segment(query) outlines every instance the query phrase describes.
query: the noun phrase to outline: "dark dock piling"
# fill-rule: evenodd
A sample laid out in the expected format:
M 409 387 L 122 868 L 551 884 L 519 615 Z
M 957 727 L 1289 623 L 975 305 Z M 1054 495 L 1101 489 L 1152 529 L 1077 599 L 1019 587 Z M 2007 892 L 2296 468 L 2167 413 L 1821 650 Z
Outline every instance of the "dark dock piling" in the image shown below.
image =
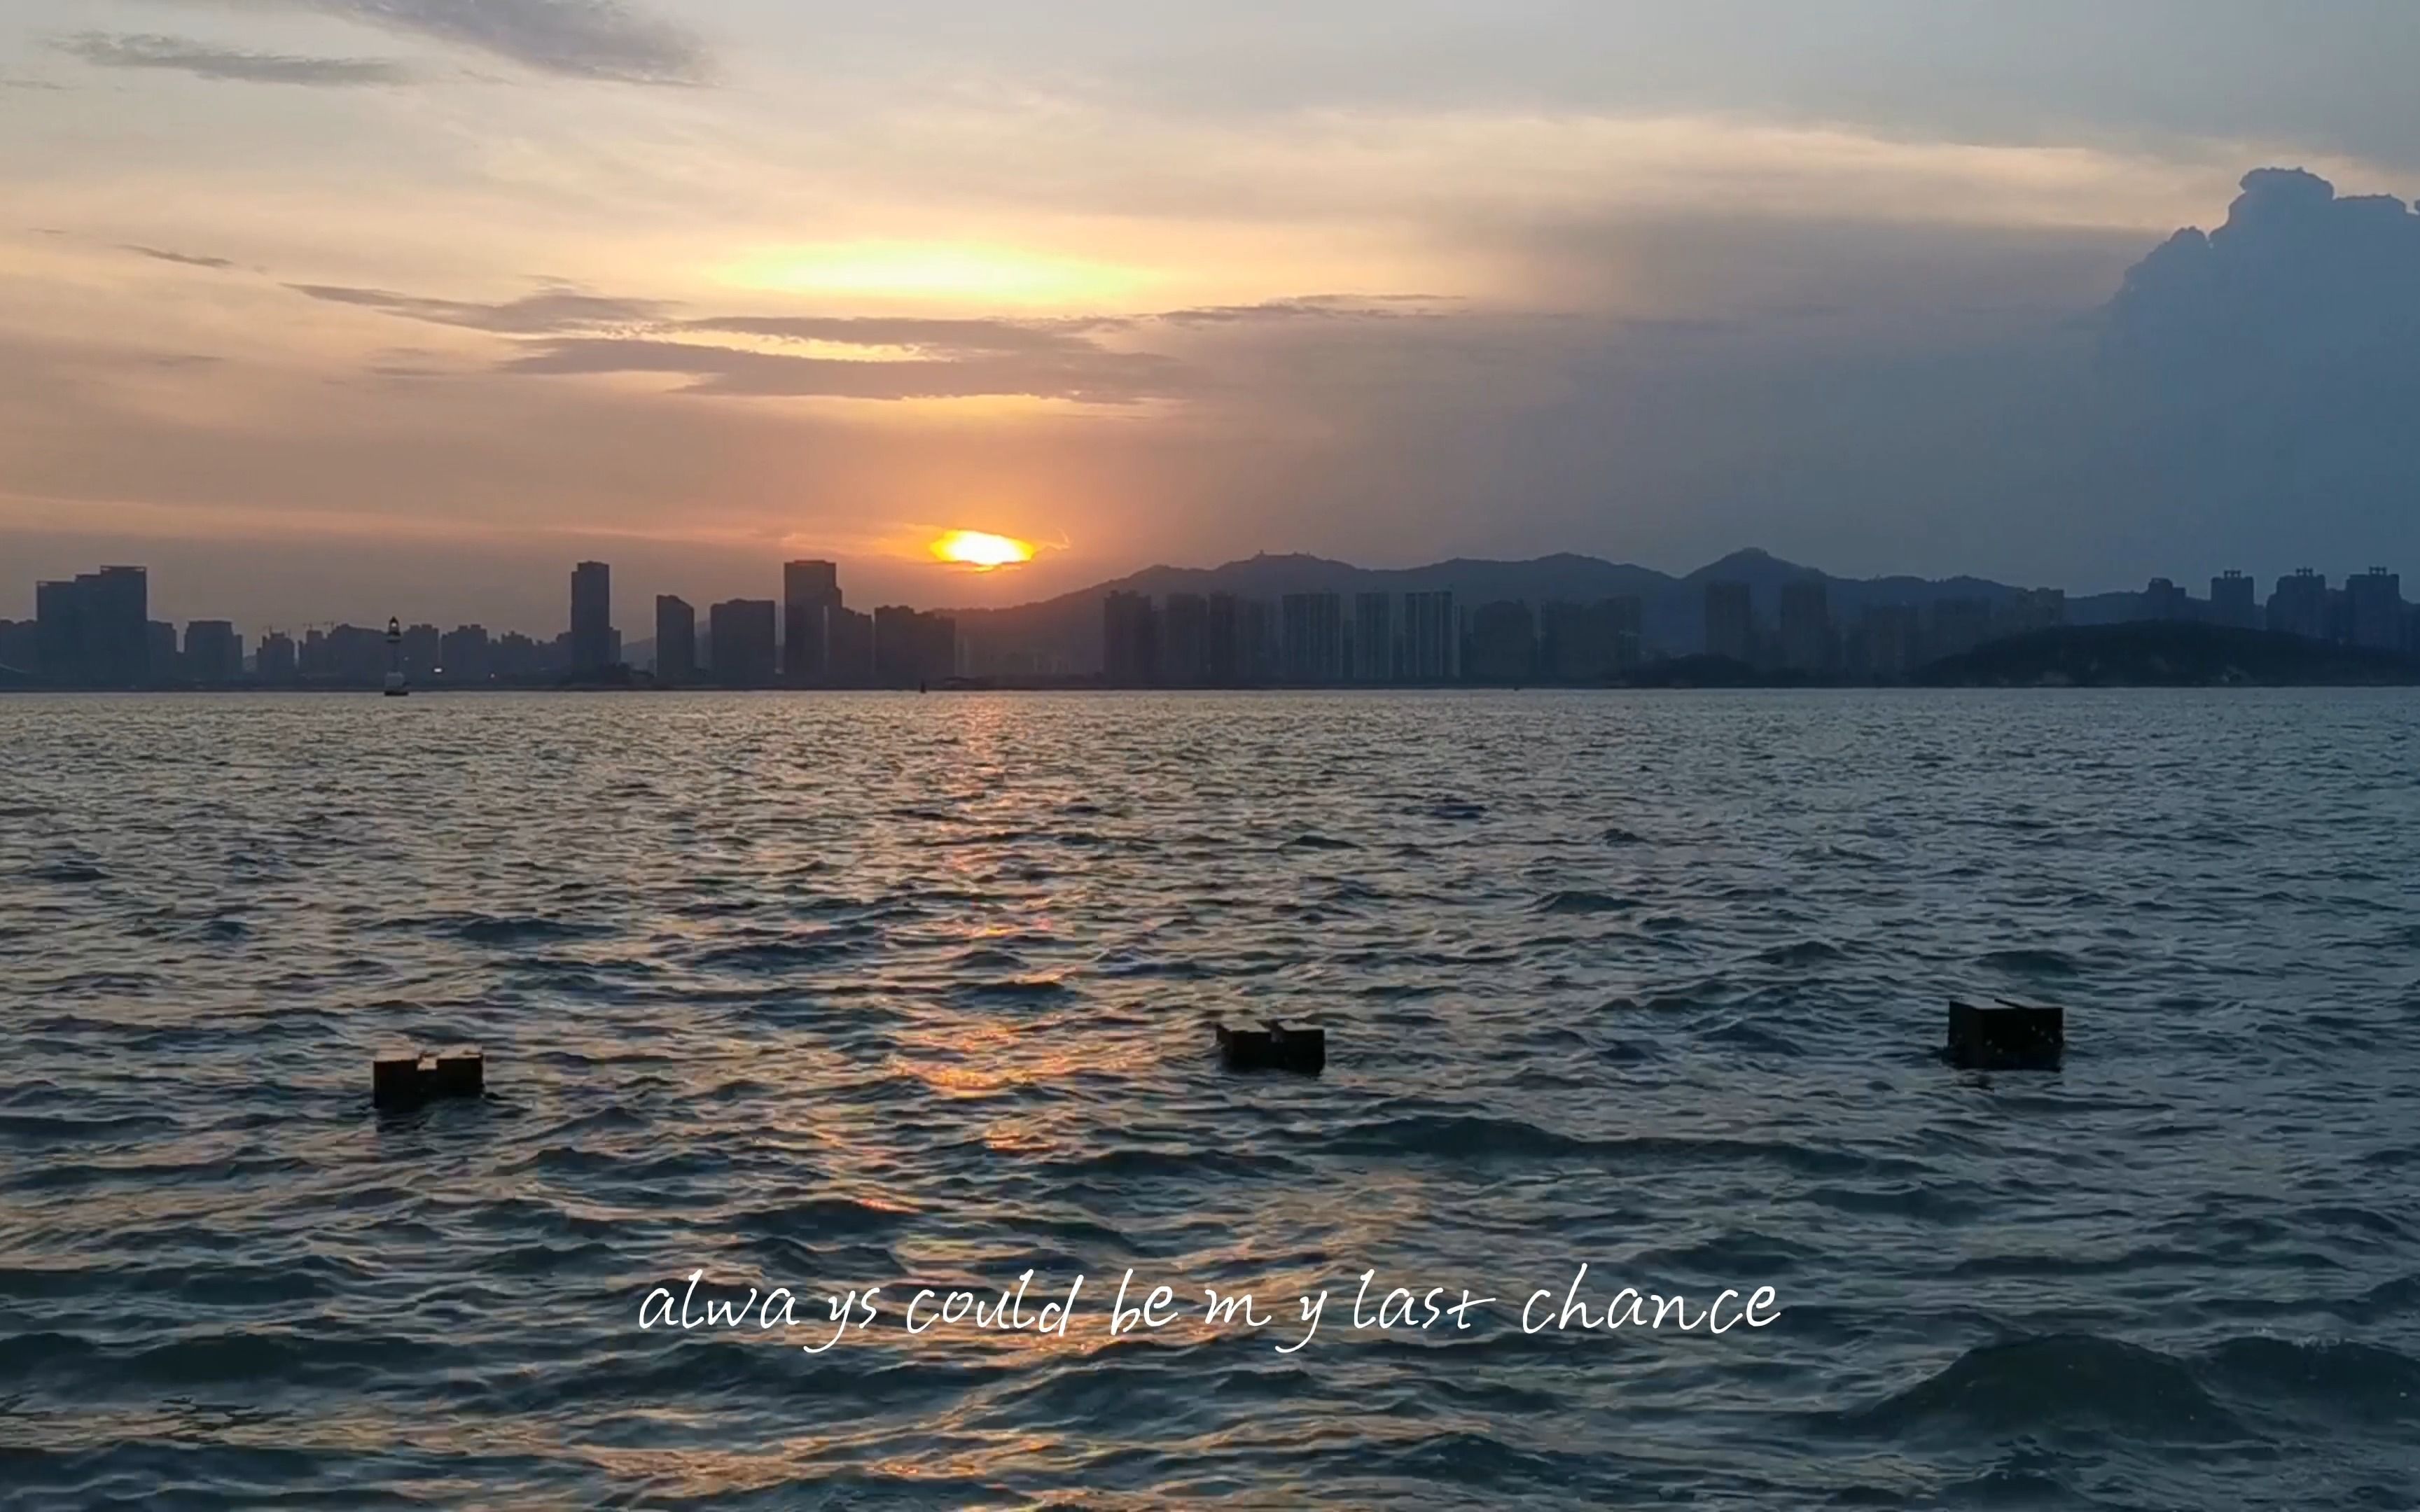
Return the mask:
M 2001 1001 L 1986 1005 L 1954 1001 L 1949 1005 L 1946 1057 L 1956 1068 L 1974 1070 L 2057 1070 L 2063 1062 L 2064 1041 L 2063 1010 Z
M 392 1110 L 414 1108 L 435 1099 L 478 1098 L 484 1094 L 484 1057 L 475 1047 L 460 1047 L 434 1053 L 402 1050 L 380 1053 L 373 1061 L 373 1101 L 377 1107 Z
M 1224 1067 L 1233 1072 L 1277 1070 L 1315 1076 L 1323 1072 L 1326 1057 L 1325 1029 L 1290 1028 L 1272 1021 L 1264 1030 L 1233 1029 L 1223 1025 L 1217 1026 L 1217 1041 Z

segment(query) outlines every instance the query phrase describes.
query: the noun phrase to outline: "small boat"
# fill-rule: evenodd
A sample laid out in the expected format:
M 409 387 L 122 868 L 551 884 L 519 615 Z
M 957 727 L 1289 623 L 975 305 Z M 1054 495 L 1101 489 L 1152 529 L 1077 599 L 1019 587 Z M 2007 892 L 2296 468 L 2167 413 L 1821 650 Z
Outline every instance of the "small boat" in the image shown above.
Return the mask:
M 391 617 L 386 636 L 390 666 L 384 677 L 383 691 L 384 697 L 396 698 L 408 696 L 410 691 L 400 662 L 400 651 L 402 634 L 398 619 Z

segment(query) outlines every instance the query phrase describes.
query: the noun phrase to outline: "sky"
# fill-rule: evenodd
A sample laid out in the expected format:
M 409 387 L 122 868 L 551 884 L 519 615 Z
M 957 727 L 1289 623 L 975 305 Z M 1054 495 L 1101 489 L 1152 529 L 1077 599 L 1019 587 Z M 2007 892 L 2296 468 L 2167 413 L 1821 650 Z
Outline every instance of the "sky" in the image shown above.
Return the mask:
M 33 579 L 127 560 L 151 567 L 155 615 L 233 617 L 247 629 L 384 617 L 557 630 L 575 559 L 614 563 L 618 623 L 644 635 L 653 594 L 776 597 L 783 558 L 834 558 L 855 604 L 988 605 L 1044 596 L 1148 566 L 1302 550 L 1378 566 L 1575 550 L 1681 572 L 1751 544 L 1843 575 L 1968 573 L 2088 592 L 2242 568 L 2420 566 L 2420 8 L 2391 0 L 2287 7 L 2257 0 L 9 0 L 0 34 L 0 617 L 30 613 Z M 1034 541 L 1033 563 L 985 575 L 933 563 L 926 544 L 955 528 Z

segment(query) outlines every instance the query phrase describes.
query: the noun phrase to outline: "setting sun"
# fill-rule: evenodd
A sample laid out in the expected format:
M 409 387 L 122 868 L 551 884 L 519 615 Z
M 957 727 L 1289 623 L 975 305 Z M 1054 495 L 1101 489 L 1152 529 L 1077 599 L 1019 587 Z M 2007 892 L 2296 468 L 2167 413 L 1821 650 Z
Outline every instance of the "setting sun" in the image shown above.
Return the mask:
M 993 533 L 960 530 L 949 532 L 933 542 L 930 548 L 934 557 L 940 561 L 970 566 L 985 571 L 1032 561 L 1036 551 L 1032 543 Z

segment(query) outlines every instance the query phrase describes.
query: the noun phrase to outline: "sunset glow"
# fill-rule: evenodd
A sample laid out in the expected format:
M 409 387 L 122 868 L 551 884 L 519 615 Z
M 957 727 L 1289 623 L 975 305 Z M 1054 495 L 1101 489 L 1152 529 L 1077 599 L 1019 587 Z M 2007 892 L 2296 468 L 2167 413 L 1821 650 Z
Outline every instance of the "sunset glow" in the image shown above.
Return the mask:
M 988 571 L 1031 561 L 1036 552 L 1032 543 L 993 533 L 961 530 L 949 532 L 933 542 L 930 550 L 937 560 Z

